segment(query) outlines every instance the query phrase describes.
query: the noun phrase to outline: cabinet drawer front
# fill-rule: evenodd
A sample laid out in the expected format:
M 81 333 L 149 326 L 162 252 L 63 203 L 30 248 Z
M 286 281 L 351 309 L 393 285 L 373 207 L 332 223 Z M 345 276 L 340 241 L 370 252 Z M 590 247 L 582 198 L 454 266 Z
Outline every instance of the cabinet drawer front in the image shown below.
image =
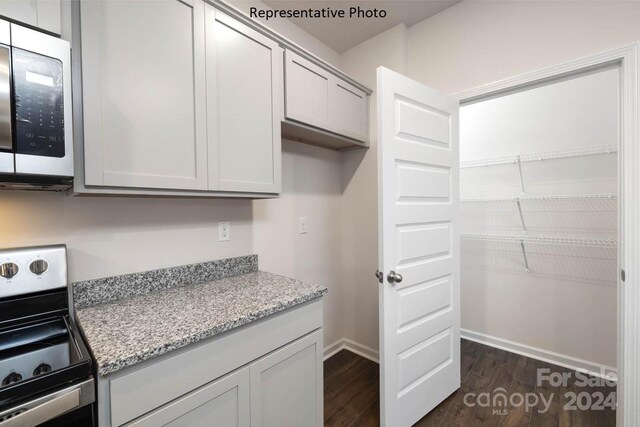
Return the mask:
M 206 12 L 207 90 L 209 174 L 209 190 L 277 193 L 280 189 L 280 124 L 282 113 L 282 50 L 277 43 L 245 25 L 207 5 Z
M 85 173 L 86 185 L 145 188 L 206 190 L 207 186 L 206 153 L 206 113 L 204 65 L 204 5 L 201 0 L 186 2 L 177 0 L 155 1 L 115 1 L 102 0 L 81 2 Z
M 285 88 L 286 100 L 285 109 L 287 118 L 318 127 L 322 129 L 331 130 L 330 108 L 333 76 L 328 72 L 296 54 L 290 51 L 285 51 L 285 78 L 286 84 Z
M 199 344 L 184 348 L 106 377 L 110 388 L 111 425 L 116 426 L 126 423 L 232 371 L 302 336 L 322 327 L 322 300 L 316 300 L 228 332 Z
M 275 352 L 251 364 L 251 427 L 306 427 L 321 426 L 323 418 L 322 337 L 322 331 L 320 330 L 298 340 Z
M 333 85 L 334 94 L 333 98 L 334 102 L 331 109 L 333 116 L 333 130 L 337 133 L 361 141 L 367 141 L 368 131 L 368 98 L 366 94 L 353 86 L 337 78 L 334 87 Z
M 197 390 L 162 407 L 148 415 L 128 424 L 127 427 L 156 427 L 160 426 L 175 427 L 185 426 L 194 427 L 208 427 L 214 425 L 218 427 L 248 427 L 250 418 L 249 368 L 245 367 Z

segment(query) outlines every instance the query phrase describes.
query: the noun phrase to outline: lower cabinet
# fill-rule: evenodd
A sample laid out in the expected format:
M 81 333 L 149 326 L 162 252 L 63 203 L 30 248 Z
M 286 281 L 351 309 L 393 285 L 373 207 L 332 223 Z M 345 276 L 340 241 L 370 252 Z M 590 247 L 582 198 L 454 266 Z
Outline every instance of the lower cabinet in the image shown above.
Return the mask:
M 250 426 L 249 367 L 245 367 L 188 395 L 175 401 L 132 423 L 128 426 L 143 427 L 150 427 L 167 426 L 176 427 L 180 426 L 201 427 L 217 426 L 224 427 L 246 427 Z
M 200 388 L 127 425 L 131 427 L 155 427 L 159 426 L 184 427 L 313 427 L 322 425 L 322 393 L 318 392 L 322 387 L 322 359 L 320 349 L 322 331 L 316 331 L 222 378 Z
M 323 395 L 317 391 L 322 382 L 322 349 L 318 348 L 320 330 L 257 361 L 250 366 L 251 376 L 251 427 L 310 427 L 322 425 L 323 403 Z
M 188 427 L 319 427 L 323 425 L 323 316 L 322 297 L 207 340 L 98 378 L 98 427 L 134 426 L 139 427 L 173 426 Z

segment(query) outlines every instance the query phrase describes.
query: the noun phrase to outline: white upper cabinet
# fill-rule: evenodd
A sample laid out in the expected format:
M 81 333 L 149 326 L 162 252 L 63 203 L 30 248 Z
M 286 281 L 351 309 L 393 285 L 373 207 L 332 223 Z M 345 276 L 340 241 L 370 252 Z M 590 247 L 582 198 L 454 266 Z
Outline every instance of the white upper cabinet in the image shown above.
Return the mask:
M 331 105 L 331 109 L 333 130 L 337 133 L 360 141 L 367 141 L 368 131 L 368 96 L 363 92 L 348 83 L 336 78 L 332 87 L 333 91 L 333 105 Z
M 76 145 L 76 193 L 84 193 L 235 197 L 270 197 L 281 191 L 281 132 L 295 126 L 294 132 L 302 132 L 295 138 L 307 143 L 320 134 L 320 144 L 338 148 L 368 145 L 368 96 L 358 84 L 330 66 L 288 51 L 285 60 L 283 46 L 292 46 L 288 41 L 223 3 L 207 4 L 202 0 L 89 0 L 72 3 L 74 53 L 81 81 L 74 80 L 76 122 L 83 136 Z
M 285 74 L 286 114 L 287 118 L 324 129 L 330 129 L 330 101 L 332 89 L 332 75 L 327 71 L 304 58 L 288 50 L 286 56 Z
M 55 34 L 61 34 L 61 0 L 0 0 L 0 16 L 5 17 L 17 22 L 36 27 Z
M 207 154 L 205 80 L 204 5 L 201 0 L 127 1 L 102 1 L 81 2 L 82 70 L 83 88 L 85 185 L 163 189 L 204 190 L 208 189 L 207 176 Z
M 368 95 L 364 92 L 334 74 L 287 49 L 285 63 L 285 114 L 287 120 L 305 125 L 365 143 L 368 141 Z M 294 136 L 299 136 L 294 129 Z M 300 138 L 304 138 L 304 134 L 300 134 Z
M 209 190 L 268 193 L 279 193 L 281 184 L 281 144 L 280 125 L 282 118 L 282 66 L 283 50 L 276 42 L 210 6 L 206 6 L 206 62 L 208 133 L 208 154 Z

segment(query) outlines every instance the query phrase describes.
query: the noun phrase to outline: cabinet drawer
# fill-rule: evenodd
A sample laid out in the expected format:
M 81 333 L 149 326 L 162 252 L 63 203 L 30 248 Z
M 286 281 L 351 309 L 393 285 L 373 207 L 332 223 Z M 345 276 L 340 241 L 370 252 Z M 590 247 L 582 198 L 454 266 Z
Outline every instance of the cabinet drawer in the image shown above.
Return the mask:
M 189 346 L 166 355 L 140 364 L 105 377 L 100 382 L 108 381 L 108 402 L 103 400 L 102 405 L 110 404 L 111 426 L 118 426 L 130 421 L 194 390 L 293 341 L 322 327 L 322 300 L 319 299 L 225 333 L 196 345 Z
M 148 427 L 169 426 L 173 427 L 184 426 L 196 427 L 213 425 L 211 421 L 215 420 L 215 425 L 219 427 L 249 427 L 250 413 L 249 368 L 245 367 L 186 395 L 127 425 L 127 427 Z

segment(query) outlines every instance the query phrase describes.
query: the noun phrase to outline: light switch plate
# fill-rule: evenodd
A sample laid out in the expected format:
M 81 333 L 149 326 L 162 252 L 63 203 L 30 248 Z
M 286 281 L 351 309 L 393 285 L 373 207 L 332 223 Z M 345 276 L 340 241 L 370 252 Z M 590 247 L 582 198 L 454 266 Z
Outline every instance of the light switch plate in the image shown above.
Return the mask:
M 308 232 L 308 222 L 307 217 L 300 217 L 299 220 L 299 234 L 307 234 Z
M 230 222 L 228 221 L 219 221 L 218 224 L 218 241 L 229 241 L 231 238 L 231 229 Z

